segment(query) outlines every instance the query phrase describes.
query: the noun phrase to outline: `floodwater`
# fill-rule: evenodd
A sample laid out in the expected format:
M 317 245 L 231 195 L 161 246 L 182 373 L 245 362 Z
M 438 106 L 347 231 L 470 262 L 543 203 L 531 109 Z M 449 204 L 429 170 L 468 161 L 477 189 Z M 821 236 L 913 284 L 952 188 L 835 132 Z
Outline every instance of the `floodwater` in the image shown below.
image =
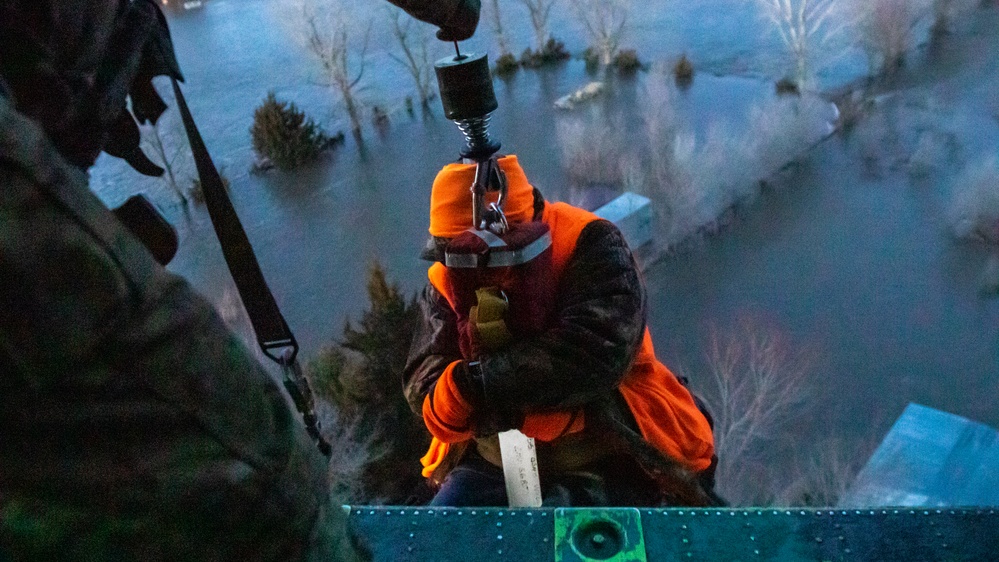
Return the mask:
M 980 275 L 991 253 L 986 247 L 952 240 L 944 220 L 946 172 L 913 180 L 890 153 L 881 155 L 882 131 L 862 127 L 851 136 L 831 138 L 794 170 L 774 181 L 775 188 L 739 210 L 737 223 L 719 236 L 649 267 L 650 323 L 661 356 L 697 379 L 711 329 L 725 331 L 744 320 L 782 332 L 792 346 L 808 350 L 813 362 L 810 372 L 828 405 L 820 417 L 838 432 L 879 439 L 907 402 L 914 401 L 999 425 L 999 411 L 992 407 L 999 373 L 999 300 L 980 295 Z M 430 186 L 437 169 L 457 156 L 461 136 L 435 105 L 431 114 L 408 116 L 401 101 L 412 89 L 402 68 L 389 58 L 385 31 L 373 32 L 367 99 L 390 110 L 392 123 L 382 134 L 367 127 L 363 147 L 350 140 L 324 163 L 295 173 L 248 174 L 253 158 L 248 131 L 254 108 L 270 89 L 325 123 L 342 123 L 331 111 L 334 99 L 305 51 L 297 46 L 281 16 L 284 4 L 271 0 L 211 0 L 201 9 L 169 16 L 190 104 L 212 154 L 232 183 L 232 197 L 272 288 L 307 357 L 339 335 L 346 317 L 356 317 L 366 306 L 364 284 L 367 267 L 375 259 L 409 292 L 424 285 L 426 264 L 416 258 L 426 236 Z M 701 70 L 741 78 L 700 76 L 694 80 L 717 81 L 719 92 L 744 89 L 749 76 L 780 76 L 780 50 L 773 36 L 745 31 L 757 17 L 742 0 L 702 0 L 695 2 L 634 2 L 636 27 L 629 42 L 644 60 L 672 60 L 685 51 Z M 492 129 L 507 151 L 518 153 L 531 179 L 552 200 L 572 200 L 552 137 L 559 117 L 550 102 L 590 81 L 581 61 L 543 72 L 525 71 L 495 85 L 499 105 Z M 181 248 L 171 267 L 216 302 L 230 282 L 207 215 L 199 206 L 186 213 L 163 184 L 141 178 L 106 156 L 92 172 L 95 191 L 114 206 L 135 191 L 145 190 L 181 232 Z M 863 61 L 849 53 L 819 75 L 823 84 L 843 83 L 865 69 Z M 574 53 L 584 45 L 568 13 L 558 13 L 553 28 Z M 531 34 L 524 27 L 511 34 L 513 45 L 526 46 Z M 617 99 L 625 98 L 641 85 L 625 80 Z M 484 34 L 467 45 L 471 49 L 493 48 Z M 716 111 L 739 111 L 740 103 L 712 107 Z M 373 0 L 366 9 L 377 15 L 384 6 Z M 447 45 L 433 45 L 446 57 Z

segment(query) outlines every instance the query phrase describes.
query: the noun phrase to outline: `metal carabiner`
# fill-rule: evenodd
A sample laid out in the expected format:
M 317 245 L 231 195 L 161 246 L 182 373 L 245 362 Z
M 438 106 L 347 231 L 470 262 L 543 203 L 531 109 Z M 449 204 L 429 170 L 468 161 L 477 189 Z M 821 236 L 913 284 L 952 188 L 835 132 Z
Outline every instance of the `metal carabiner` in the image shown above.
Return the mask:
M 508 195 L 508 185 L 504 171 L 500 168 L 496 155 L 476 163 L 475 177 L 471 189 L 473 197 L 473 227 L 479 230 L 496 230 L 491 227 L 495 224 L 500 224 L 501 233 L 506 231 L 508 225 L 502 210 Z M 497 201 L 486 208 L 485 196 L 486 192 L 499 192 Z

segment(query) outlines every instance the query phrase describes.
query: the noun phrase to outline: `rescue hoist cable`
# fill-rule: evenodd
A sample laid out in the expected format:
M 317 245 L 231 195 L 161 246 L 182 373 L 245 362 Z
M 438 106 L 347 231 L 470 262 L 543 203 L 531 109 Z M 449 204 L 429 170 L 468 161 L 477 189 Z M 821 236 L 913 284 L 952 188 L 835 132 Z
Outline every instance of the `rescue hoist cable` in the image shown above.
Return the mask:
M 508 185 L 506 175 L 500 166 L 497 155 L 501 145 L 489 135 L 489 123 L 492 112 L 498 108 L 486 53 L 462 55 L 455 41 L 455 57 L 440 59 L 434 65 L 445 116 L 454 122 L 465 137 L 466 145 L 460 153 L 462 158 L 475 163 L 475 176 L 471 186 L 472 222 L 470 230 L 476 234 L 490 233 L 502 236 L 508 232 L 509 225 L 503 209 L 508 197 Z M 501 459 L 508 500 L 511 507 L 539 507 L 542 503 L 542 498 L 535 443 L 517 428 L 498 433 Z M 498 192 L 497 201 L 486 204 L 486 192 Z M 469 365 L 479 363 L 473 360 Z
M 206 206 L 228 267 L 261 349 L 266 356 L 281 366 L 284 377 L 284 385 L 302 416 L 309 434 L 315 440 L 320 451 L 328 458 L 331 454 L 331 447 L 321 434 L 311 389 L 298 361 L 299 347 L 267 284 L 248 238 L 195 123 L 176 79 L 171 77 L 173 90 L 184 125 L 203 191 Z

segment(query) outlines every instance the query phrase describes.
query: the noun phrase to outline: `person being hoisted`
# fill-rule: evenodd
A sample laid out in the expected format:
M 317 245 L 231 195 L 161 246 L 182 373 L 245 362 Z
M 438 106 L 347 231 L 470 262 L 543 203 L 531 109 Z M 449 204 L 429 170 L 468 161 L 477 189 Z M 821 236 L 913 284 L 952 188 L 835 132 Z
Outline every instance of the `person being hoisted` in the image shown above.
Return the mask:
M 424 474 L 438 490 L 432 505 L 467 506 L 507 506 L 508 498 L 497 434 L 514 428 L 535 439 L 543 505 L 590 506 L 720 505 L 721 501 L 713 492 L 714 448 L 710 421 L 682 382 L 656 358 L 646 320 L 646 296 L 636 263 L 622 235 L 612 223 L 568 204 L 547 202 L 530 183 L 516 156 L 494 156 L 499 144 L 489 139 L 481 118 L 463 114 L 461 105 L 484 105 L 479 113 L 487 116 L 496 106 L 489 83 L 486 95 L 466 85 L 477 82 L 474 69 L 448 69 L 452 66 L 472 67 L 474 57 L 458 55 L 452 62 L 440 61 L 437 68 L 446 115 L 458 122 L 468 141 L 462 161 L 445 166 L 433 182 L 430 205 L 430 240 L 422 257 L 434 262 L 428 272 L 429 282 L 420 299 L 420 316 L 402 381 L 409 406 L 422 417 L 434 440 L 422 461 Z M 453 88 L 453 70 L 465 87 Z

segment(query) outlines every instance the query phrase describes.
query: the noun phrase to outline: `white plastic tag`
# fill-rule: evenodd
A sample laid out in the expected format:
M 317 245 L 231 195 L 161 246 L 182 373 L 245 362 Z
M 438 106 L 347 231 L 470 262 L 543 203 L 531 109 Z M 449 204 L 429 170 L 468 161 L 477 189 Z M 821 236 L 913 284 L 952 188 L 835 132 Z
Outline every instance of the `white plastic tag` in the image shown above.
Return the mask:
M 510 507 L 541 507 L 542 499 L 534 439 L 528 437 L 518 430 L 509 430 L 498 434 L 505 482 Z

